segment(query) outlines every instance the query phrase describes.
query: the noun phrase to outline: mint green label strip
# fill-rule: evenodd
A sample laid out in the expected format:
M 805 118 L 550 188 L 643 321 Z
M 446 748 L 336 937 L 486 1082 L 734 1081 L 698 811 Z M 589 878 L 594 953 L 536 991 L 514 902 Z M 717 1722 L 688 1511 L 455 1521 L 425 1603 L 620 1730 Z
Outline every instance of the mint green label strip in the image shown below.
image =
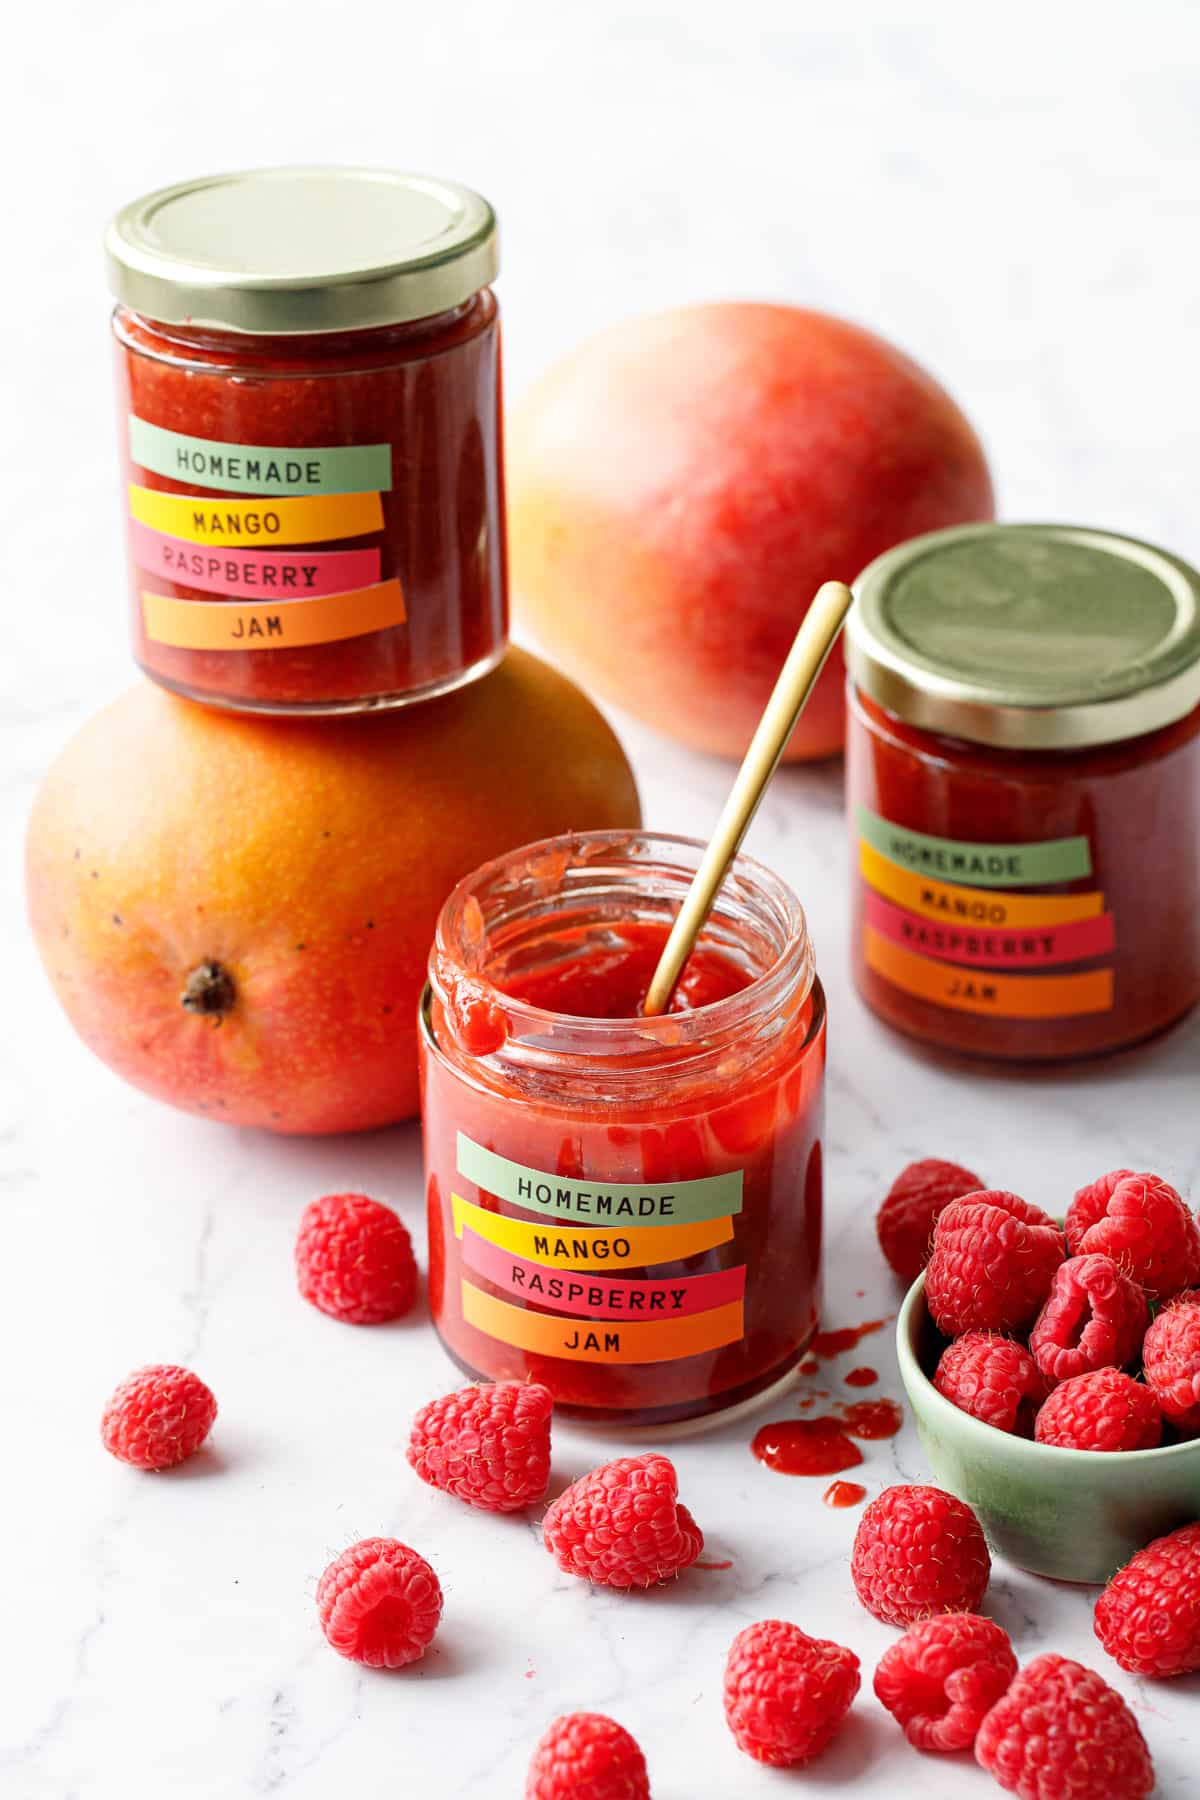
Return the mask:
M 219 491 L 278 496 L 383 492 L 391 490 L 391 447 L 387 444 L 319 448 L 263 446 L 222 442 L 188 436 L 155 426 L 131 414 L 128 421 L 131 460 L 143 468 L 176 480 Z
M 456 1136 L 458 1172 L 482 1189 L 531 1212 L 582 1223 L 664 1225 L 708 1221 L 738 1214 L 742 1209 L 743 1171 L 658 1186 L 582 1181 L 538 1171 L 501 1157 L 460 1133 Z
M 897 865 L 918 874 L 966 885 L 998 888 L 1053 884 L 1090 876 L 1093 868 L 1089 839 L 1082 836 L 1031 843 L 1004 844 L 978 843 L 938 838 L 889 823 L 865 807 L 860 805 L 857 813 L 859 833 L 873 849 Z

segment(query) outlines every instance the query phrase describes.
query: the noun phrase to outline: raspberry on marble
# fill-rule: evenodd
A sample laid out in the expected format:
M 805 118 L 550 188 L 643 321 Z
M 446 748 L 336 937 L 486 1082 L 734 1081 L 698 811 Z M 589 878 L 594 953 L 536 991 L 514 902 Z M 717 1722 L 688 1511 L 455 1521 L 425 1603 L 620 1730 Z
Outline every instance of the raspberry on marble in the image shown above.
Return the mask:
M 970 1748 L 986 1714 L 1007 1690 L 1018 1670 L 1008 1635 L 995 1621 L 973 1614 L 948 1612 L 917 1622 L 885 1652 L 875 1672 L 874 1690 L 878 1699 L 900 1724 L 909 1742 L 920 1751 L 951 1752 Z
M 810 1761 L 826 1748 L 847 1714 L 861 1683 L 859 1659 L 851 1650 L 830 1641 L 812 1638 L 791 1622 L 774 1619 L 752 1624 L 738 1633 L 728 1653 L 724 1681 L 724 1715 L 740 1749 L 756 1761 L 781 1768 Z
M 580 1712 L 555 1718 L 536 1746 L 526 1780 L 525 1800 L 650 1800 L 650 1790 L 644 1754 L 628 1730 L 604 1714 Z
M 328 1195 L 309 1204 L 302 1213 L 295 1248 L 295 1261 L 300 1294 L 330 1317 L 352 1324 L 378 1324 L 404 1316 L 414 1305 L 417 1288 L 417 1271 L 409 1232 L 393 1210 L 361 1194 Z
M 1112 1577 L 1095 1605 L 1094 1630 L 1105 1650 L 1127 1671 L 1157 1679 L 1200 1671 L 1200 1523 L 1191 1523 L 1148 1544 Z
M 650 1453 L 636 1457 L 619 1458 L 592 1471 L 570 1486 L 548 1510 L 543 1525 L 543 1538 L 562 1570 L 594 1583 L 619 1588 L 649 1588 L 680 1573 L 695 1561 L 703 1547 L 703 1535 L 686 1507 L 677 1501 L 677 1476 L 672 1462 L 660 1453 Z
M 134 1371 L 119 1384 L 107 1403 L 102 1416 L 101 1435 L 104 1446 L 117 1459 L 143 1470 L 160 1471 L 176 1466 L 192 1455 L 206 1441 L 217 1415 L 217 1401 L 208 1386 L 191 1371 L 178 1365 L 152 1364 Z
M 419 1659 L 434 1637 L 442 1614 L 443 1598 L 438 1577 L 428 1562 L 416 1551 L 393 1539 L 369 1538 L 352 1545 L 327 1566 L 319 1581 L 316 1598 L 319 1618 L 327 1642 L 342 1656 L 376 1669 L 396 1669 Z
M 981 1723 L 975 1742 L 976 1761 L 1006 1789 L 1024 1800 L 1145 1800 L 1154 1787 L 1154 1769 L 1138 1724 L 1123 1698 L 1092 1670 L 1060 1655 L 1044 1654 L 1030 1661 Z
M 481 1510 L 506 1513 L 523 1509 L 544 1498 L 550 1477 L 552 1395 L 543 1384 L 511 1381 L 466 1387 L 429 1403 L 415 1415 L 406 1458 L 422 1480 Z
M 941 1612 L 975 1612 L 978 1608 L 990 1578 L 990 1557 L 979 1521 L 967 1503 L 934 1486 L 902 1483 L 886 1489 L 864 1509 L 852 1547 L 851 1574 L 858 1597 L 869 1612 L 885 1623 L 907 1625 Z

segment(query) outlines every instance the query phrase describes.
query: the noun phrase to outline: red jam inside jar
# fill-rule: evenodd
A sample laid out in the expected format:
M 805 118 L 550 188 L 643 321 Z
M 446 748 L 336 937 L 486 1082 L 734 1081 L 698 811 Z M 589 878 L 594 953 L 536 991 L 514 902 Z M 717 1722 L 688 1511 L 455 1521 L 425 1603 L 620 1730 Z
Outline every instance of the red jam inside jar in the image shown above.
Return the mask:
M 930 535 L 882 558 L 863 575 L 849 637 L 848 804 L 854 863 L 852 936 L 854 972 L 863 999 L 889 1024 L 933 1046 L 1001 1059 L 1052 1060 L 1094 1055 L 1145 1040 L 1179 1019 L 1200 997 L 1200 577 L 1179 560 L 1132 540 L 1068 528 L 983 526 Z
M 720 1413 L 773 1387 L 797 1364 L 817 1327 L 820 1279 L 825 1006 L 801 909 L 787 888 L 759 864 L 739 858 L 664 1017 L 644 1019 L 637 1012 L 702 847 L 685 839 L 599 831 L 547 842 L 488 864 L 454 890 L 440 918 L 421 1019 L 422 1096 L 429 1233 L 429 1291 L 434 1322 L 451 1357 L 476 1379 L 534 1378 L 549 1385 L 561 1410 L 580 1419 L 662 1423 Z
M 357 170 L 277 170 L 185 184 L 126 207 L 110 229 L 119 430 L 136 658 L 148 675 L 188 697 L 241 710 L 330 713 L 406 704 L 449 690 L 488 671 L 501 658 L 507 641 L 498 306 L 488 284 L 496 269 L 494 218 L 486 201 L 454 185 Z

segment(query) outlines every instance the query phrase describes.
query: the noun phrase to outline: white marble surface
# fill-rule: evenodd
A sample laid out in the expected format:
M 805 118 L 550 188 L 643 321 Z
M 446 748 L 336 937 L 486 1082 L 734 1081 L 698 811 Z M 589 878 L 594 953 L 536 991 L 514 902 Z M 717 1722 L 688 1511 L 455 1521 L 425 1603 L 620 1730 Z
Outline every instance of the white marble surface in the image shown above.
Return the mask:
M 727 1570 L 634 1599 L 590 1591 L 554 1569 L 532 1520 L 492 1522 L 425 1490 L 405 1468 L 401 1446 L 413 1407 L 453 1378 L 422 1315 L 392 1330 L 339 1329 L 296 1297 L 289 1265 L 297 1210 L 315 1192 L 358 1185 L 395 1203 L 420 1239 L 418 1147 L 411 1129 L 350 1142 L 296 1143 L 222 1130 L 154 1106 L 115 1081 L 75 1042 L 44 986 L 22 926 L 20 822 L 39 772 L 82 716 L 127 679 L 98 234 L 109 209 L 154 183 L 206 166 L 311 159 L 400 162 L 457 173 L 495 198 L 505 222 L 509 376 L 514 389 L 581 332 L 614 316 L 691 297 L 779 295 L 840 310 L 888 333 L 929 364 L 958 394 L 988 439 L 1007 516 L 1056 516 L 1129 529 L 1198 556 L 1195 325 L 1200 283 L 1194 226 L 1200 21 L 1191 0 L 1142 7 L 1008 4 L 1002 11 L 917 0 L 836 10 L 750 0 L 735 8 L 614 0 L 493 0 L 445 7 L 212 3 L 200 12 L 144 3 L 23 8 L 7 36 L 10 246 L 21 243 L 20 278 L 6 283 L 5 348 L 11 354 L 3 490 L 9 518 L 3 725 L 5 995 L 0 1180 L 3 1195 L 0 1793 L 13 1800 L 464 1800 L 519 1795 L 530 1745 L 557 1711 L 611 1711 L 647 1749 L 657 1800 L 724 1800 L 786 1791 L 946 1799 L 997 1791 L 963 1759 L 917 1759 L 869 1694 L 869 1671 L 892 1636 L 853 1601 L 846 1568 L 856 1514 L 826 1511 L 821 1484 L 771 1475 L 751 1460 L 744 1424 L 675 1447 L 683 1491 Z M 1127 1060 L 1038 1079 L 943 1068 L 887 1037 L 848 989 L 839 776 L 835 768 L 779 779 L 751 845 L 799 887 L 810 909 L 831 1005 L 828 1321 L 853 1322 L 895 1305 L 872 1240 L 871 1216 L 883 1186 L 909 1156 L 944 1153 L 979 1166 L 987 1177 L 1055 1206 L 1080 1179 L 1123 1161 L 1199 1190 L 1200 1021 Z M 850 1644 L 868 1683 L 835 1749 L 794 1780 L 757 1769 L 734 1750 L 718 1712 L 724 1649 L 753 1618 L 781 1614 Z M 361 1534 L 396 1533 L 429 1553 L 448 1593 L 444 1630 L 420 1668 L 390 1679 L 357 1672 L 323 1645 L 312 1592 L 326 1558 Z M 1136 1705 L 1170 1800 L 1193 1793 L 1200 1729 L 1195 1683 L 1153 1688 L 1120 1676 L 1091 1638 L 1088 1595 L 997 1568 L 989 1603 L 1025 1655 L 1053 1647 L 1096 1661 Z M 108 1460 L 95 1434 L 102 1398 L 126 1368 L 152 1358 L 193 1363 L 222 1403 L 212 1448 L 176 1475 L 148 1480 Z M 702 833 L 728 778 L 645 732 L 625 727 L 651 822 Z M 913 1436 L 869 1448 L 870 1489 L 924 1472 Z M 560 1483 L 602 1453 L 564 1432 L 555 1458 Z M 888 1343 L 871 1340 L 884 1392 L 898 1392 Z

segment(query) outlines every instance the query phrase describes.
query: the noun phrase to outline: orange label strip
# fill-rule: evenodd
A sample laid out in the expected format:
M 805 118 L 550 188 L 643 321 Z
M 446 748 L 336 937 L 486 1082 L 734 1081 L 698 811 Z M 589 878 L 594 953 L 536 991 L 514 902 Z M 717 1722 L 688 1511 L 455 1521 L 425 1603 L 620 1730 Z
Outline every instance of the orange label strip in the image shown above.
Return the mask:
M 400 582 L 391 580 L 368 587 L 313 599 L 249 605 L 228 601 L 187 601 L 148 592 L 142 594 L 144 627 L 149 640 L 176 648 L 227 651 L 258 650 L 312 645 L 354 637 L 400 625 L 406 617 Z
M 864 841 L 860 840 L 860 870 L 867 883 L 882 895 L 925 917 L 979 927 L 1004 928 L 1033 928 L 1056 925 L 1100 916 L 1104 910 L 1104 894 L 1098 891 L 1071 896 L 1015 894 L 1002 890 L 973 888 L 924 878 L 889 861 Z
M 951 1009 L 991 1016 L 1014 1018 L 1042 1018 L 1065 1017 L 1111 1010 L 1113 1003 L 1113 973 L 1111 969 L 1061 976 L 1007 976 L 943 963 L 898 946 L 869 925 L 863 934 L 866 966 L 906 992 Z
M 528 1352 L 577 1361 L 611 1363 L 649 1363 L 671 1361 L 713 1350 L 740 1340 L 744 1332 L 743 1303 L 733 1302 L 689 1317 L 654 1323 L 631 1323 L 558 1317 L 531 1311 L 494 1298 L 463 1279 L 460 1286 L 464 1321 L 493 1338 Z

